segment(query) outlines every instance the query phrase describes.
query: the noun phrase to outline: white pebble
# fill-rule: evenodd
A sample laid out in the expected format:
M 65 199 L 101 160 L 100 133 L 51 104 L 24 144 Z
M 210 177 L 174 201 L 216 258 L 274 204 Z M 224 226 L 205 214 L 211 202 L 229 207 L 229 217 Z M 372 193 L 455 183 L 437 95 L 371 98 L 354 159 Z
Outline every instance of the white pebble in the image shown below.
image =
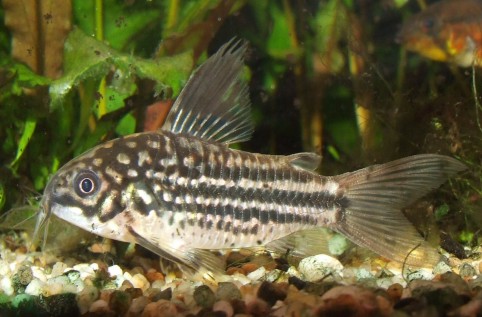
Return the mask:
M 266 269 L 262 266 L 256 270 L 252 272 L 247 275 L 248 278 L 254 281 L 258 281 L 262 279 L 266 274 Z
M 74 266 L 73 269 L 80 272 L 80 275 L 81 279 L 85 279 L 87 277 L 93 277 L 95 276 L 95 272 L 94 270 L 89 264 L 85 263 L 81 263 Z
M 36 266 L 32 266 L 31 268 L 32 272 L 32 276 L 36 279 L 38 279 L 42 281 L 42 282 L 46 282 L 47 281 L 47 277 L 44 271 L 44 269 Z
M 150 283 L 149 282 L 144 275 L 138 273 L 134 275 L 130 281 L 135 288 L 139 288 L 145 291 L 150 287 Z
M 419 269 L 406 275 L 406 279 L 409 281 L 416 280 L 432 280 L 434 277 L 434 275 L 432 271 L 428 269 L 424 268 L 420 268 L 422 269 Z
M 45 283 L 40 280 L 36 279 L 33 279 L 28 285 L 25 290 L 25 293 L 29 295 L 37 296 L 43 293 L 43 289 L 45 285 Z
M 442 261 L 438 262 L 433 269 L 433 273 L 436 274 L 443 274 L 448 272 L 452 272 L 452 270 L 448 264 Z
M 7 295 L 9 295 L 9 296 L 14 294 L 14 289 L 13 289 L 10 277 L 8 277 L 6 276 L 0 280 L 0 286 L 3 292 Z
M 63 274 L 68 268 L 67 264 L 66 264 L 62 262 L 58 262 L 53 265 L 52 270 L 50 275 L 53 277 L 59 276 Z
M 117 265 L 113 265 L 113 266 L 108 267 L 108 272 L 110 276 L 111 277 L 122 276 L 123 274 L 123 272 L 121 268 Z
M 321 254 L 319 255 L 311 256 L 304 259 L 300 261 L 298 269 L 303 276 L 306 281 L 314 282 L 322 279 L 331 274 L 338 276 L 342 275 L 343 265 L 336 259 L 327 255 Z
M 11 271 L 8 262 L 3 260 L 0 260 L 0 276 L 5 276 L 9 275 Z

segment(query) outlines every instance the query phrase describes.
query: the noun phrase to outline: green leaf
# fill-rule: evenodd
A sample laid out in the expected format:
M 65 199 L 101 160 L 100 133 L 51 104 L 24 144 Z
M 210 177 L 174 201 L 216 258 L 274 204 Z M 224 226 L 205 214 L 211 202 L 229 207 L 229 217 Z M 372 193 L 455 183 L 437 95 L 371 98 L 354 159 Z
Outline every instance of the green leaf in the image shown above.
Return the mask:
M 135 132 L 136 125 L 136 121 L 135 117 L 131 114 L 128 114 L 122 118 L 118 124 L 115 131 L 120 135 L 127 135 L 131 134 Z
M 93 38 L 86 35 L 77 28 L 72 31 L 67 39 L 65 47 L 65 75 L 51 84 L 49 92 L 51 99 L 51 109 L 53 110 L 61 107 L 64 99 L 70 90 L 79 83 L 87 79 L 92 78 L 99 79 L 107 74 L 112 68 L 129 70 L 129 76 L 136 76 L 139 78 L 147 78 L 153 80 L 156 84 L 156 94 L 167 87 L 171 87 L 174 95 L 177 95 L 192 69 L 193 62 L 191 53 L 187 52 L 171 57 L 167 57 L 156 60 L 151 60 L 143 59 L 120 53 Z
M 450 209 L 450 208 L 447 204 L 443 204 L 436 208 L 435 213 L 435 217 L 438 222 L 440 220 L 449 213 Z
M 290 55 L 298 55 L 298 50 L 293 45 L 292 39 L 290 35 L 292 31 L 289 24 L 288 14 L 287 14 L 280 9 L 276 3 L 272 2 L 271 4 L 270 11 L 273 23 L 271 32 L 267 42 L 267 51 L 272 57 L 284 59 Z
M 154 3 L 144 2 L 142 9 L 130 5 L 126 5 L 124 1 L 112 0 L 103 0 L 103 20 L 104 38 L 109 45 L 116 49 L 121 50 L 130 44 L 135 36 L 149 25 L 157 20 L 162 13 L 160 9 Z M 73 9 L 73 13 L 78 26 L 88 34 L 95 34 L 95 20 L 92 13 L 96 11 L 96 1 L 74 1 Z
M 2 209 L 4 205 L 6 200 L 5 193 L 5 188 L 2 182 L 0 182 L 0 210 Z
M 23 132 L 18 144 L 17 153 L 14 160 L 10 163 L 10 167 L 14 167 L 21 157 L 25 150 L 35 130 L 37 121 L 36 120 L 36 119 L 29 118 L 25 123 Z

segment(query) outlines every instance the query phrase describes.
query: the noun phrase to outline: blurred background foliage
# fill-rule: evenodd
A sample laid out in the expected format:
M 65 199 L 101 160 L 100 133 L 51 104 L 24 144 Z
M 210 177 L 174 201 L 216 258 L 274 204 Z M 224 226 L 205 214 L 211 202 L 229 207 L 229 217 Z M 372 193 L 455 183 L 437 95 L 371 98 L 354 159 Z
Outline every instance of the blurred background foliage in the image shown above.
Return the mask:
M 276 1 L 237 0 L 182 1 L 138 0 L 44 0 L 3 0 L 0 10 L 0 102 L 0 207 L 3 212 L 23 206 L 37 207 L 37 201 L 50 175 L 70 159 L 102 141 L 130 133 L 157 129 L 192 70 L 221 45 L 234 37 L 245 39 L 250 45 L 245 61 L 250 71 L 250 85 L 256 131 L 251 141 L 239 145 L 243 150 L 265 153 L 289 154 L 301 151 L 314 151 L 324 155 L 320 173 L 332 175 L 418 153 L 441 153 L 459 158 L 469 166 L 470 170 L 406 211 L 424 234 L 428 233 L 460 252 L 460 242 L 468 247 L 480 244 L 482 221 L 481 185 L 482 171 L 480 111 L 476 89 L 482 90 L 479 68 L 460 68 L 449 61 L 435 62 L 407 51 L 396 39 L 402 23 L 415 23 L 408 19 L 433 1 L 370 0 Z M 468 32 L 482 32 L 482 28 L 472 27 Z M 439 13 L 441 27 L 455 27 L 444 23 Z M 474 21 L 459 19 L 461 24 Z

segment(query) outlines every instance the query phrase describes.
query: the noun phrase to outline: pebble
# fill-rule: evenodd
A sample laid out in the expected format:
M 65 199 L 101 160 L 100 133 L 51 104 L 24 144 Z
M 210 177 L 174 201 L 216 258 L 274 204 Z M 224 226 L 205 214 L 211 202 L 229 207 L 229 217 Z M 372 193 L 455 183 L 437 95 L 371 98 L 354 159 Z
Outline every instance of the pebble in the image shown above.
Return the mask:
M 109 301 L 109 308 L 115 312 L 118 315 L 122 316 L 128 311 L 132 301 L 132 298 L 130 294 L 126 292 L 118 290 L 115 290 L 111 295 Z
M 272 283 L 265 281 L 260 285 L 258 289 L 257 296 L 265 301 L 270 305 L 273 306 L 278 300 L 282 301 L 286 298 L 287 294 L 286 290 L 288 286 L 287 284 Z
M 223 300 L 219 301 L 218 301 L 213 305 L 212 310 L 214 312 L 222 312 L 227 317 L 231 317 L 234 315 L 234 311 L 233 307 L 230 303 L 230 302 Z
M 306 281 L 315 282 L 321 280 L 325 278 L 329 275 L 339 276 L 342 274 L 343 266 L 338 260 L 334 258 L 323 254 L 312 256 L 303 259 L 300 262 L 298 268 L 299 272 L 303 275 L 303 277 Z
M 143 311 L 141 316 L 144 317 L 168 317 L 179 316 L 179 312 L 180 313 L 177 309 L 176 305 L 171 302 L 164 300 L 158 300 L 160 301 L 148 303 L 145 307 Z
M 68 265 L 62 262 L 57 262 L 53 265 L 52 270 L 50 275 L 53 277 L 58 276 L 64 274 L 64 272 L 68 269 Z
M 0 287 L 3 292 L 4 293 L 9 296 L 13 295 L 14 293 L 14 288 L 13 288 L 11 279 L 7 276 L 4 276 L 0 281 Z
M 459 273 L 462 278 L 472 278 L 477 275 L 477 273 L 474 267 L 466 262 L 459 267 Z
M 112 277 L 122 276 L 123 274 L 123 272 L 121 268 L 117 265 L 113 265 L 113 266 L 108 267 L 107 272 L 108 270 L 109 275 Z
M 433 270 L 433 273 L 437 275 L 438 274 L 442 274 L 453 271 L 452 270 L 451 267 L 446 263 L 444 261 L 440 261 L 440 262 L 436 264 Z
M 45 283 L 38 279 L 33 279 L 26 288 L 25 290 L 25 294 L 27 294 L 37 296 L 43 293 L 43 290 Z M 5 287 L 2 285 L 2 288 L 7 295 L 11 295 L 13 294 L 13 287 L 10 294 L 6 291 Z M 3 285 L 4 277 L 0 283 L 2 283 Z
M 229 301 L 242 298 L 242 296 L 241 292 L 236 285 L 230 282 L 222 282 L 218 284 L 218 288 L 216 291 L 215 296 L 216 300 L 225 300 Z
M 98 299 L 99 297 L 99 291 L 96 287 L 92 286 L 85 286 L 84 289 L 77 294 L 77 301 L 80 311 L 81 314 L 84 314 L 89 311 L 89 307 L 91 307 L 92 303 Z
M 104 300 L 100 299 L 95 301 L 94 301 L 89 308 L 89 312 L 101 313 L 110 312 L 109 306 L 107 302 Z
M 212 307 L 216 299 L 214 293 L 209 286 L 205 285 L 201 285 L 201 286 L 196 287 L 193 294 L 193 297 L 196 303 L 200 306 L 204 308 L 207 308 Z
M 387 290 L 387 293 L 390 299 L 392 299 L 393 302 L 397 302 L 401 298 L 403 290 L 403 286 L 401 284 L 397 283 L 394 283 L 396 284 L 392 284 Z
M 332 316 L 341 312 L 349 312 L 351 316 L 367 317 L 372 316 L 391 316 L 393 309 L 386 299 L 380 296 L 376 296 L 371 290 L 366 289 L 355 286 L 337 286 L 328 291 L 321 297 L 322 303 L 316 310 L 315 316 Z
M 149 300 L 148 298 L 144 296 L 141 296 L 133 299 L 130 307 L 129 308 L 128 315 L 131 315 L 136 316 L 142 313 L 145 308 L 149 302 Z
M 133 275 L 130 279 L 126 277 L 126 279 L 130 281 L 135 288 L 139 288 L 143 290 L 143 291 L 147 290 L 150 286 L 150 284 L 149 282 L 143 274 L 138 273 L 134 275 Z
M 266 270 L 264 267 L 261 267 L 256 270 L 248 274 L 247 277 L 253 281 L 258 281 L 262 279 L 266 274 L 267 271 Z

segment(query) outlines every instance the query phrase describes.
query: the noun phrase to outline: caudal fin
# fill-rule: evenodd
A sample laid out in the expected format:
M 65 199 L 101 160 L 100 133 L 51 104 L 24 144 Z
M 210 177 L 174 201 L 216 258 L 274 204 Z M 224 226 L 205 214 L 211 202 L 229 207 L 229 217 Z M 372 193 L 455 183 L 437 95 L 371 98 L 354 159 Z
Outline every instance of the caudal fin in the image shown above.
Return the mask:
M 439 256 L 436 250 L 425 242 L 420 235 L 400 210 L 440 185 L 457 172 L 464 170 L 466 166 L 460 162 L 447 156 L 428 154 L 408 157 L 384 164 L 373 166 L 353 172 L 340 175 L 335 177 L 336 181 L 340 183 L 340 187 L 345 189 L 345 194 L 350 203 L 346 209 L 342 221 L 333 228 L 345 235 L 354 242 L 392 260 L 420 267 L 434 264 L 438 261 Z

